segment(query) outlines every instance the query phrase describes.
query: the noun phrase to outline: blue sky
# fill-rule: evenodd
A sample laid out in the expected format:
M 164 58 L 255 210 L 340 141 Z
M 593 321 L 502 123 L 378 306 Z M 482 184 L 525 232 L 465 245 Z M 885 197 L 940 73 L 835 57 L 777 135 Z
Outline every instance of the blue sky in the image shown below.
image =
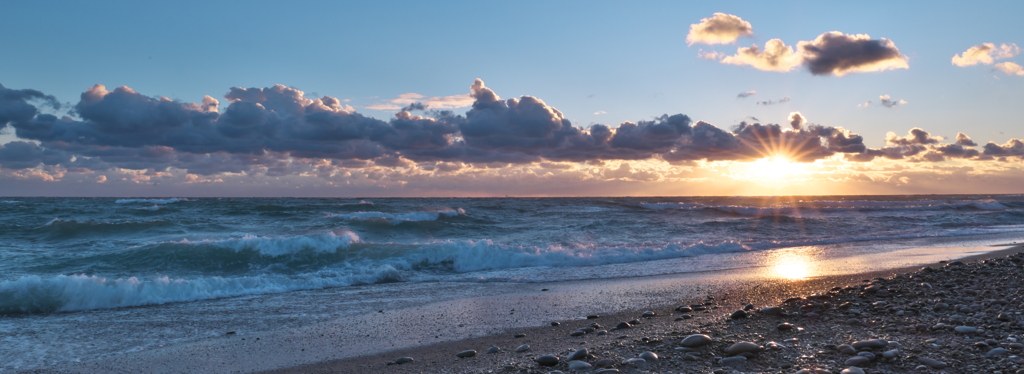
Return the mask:
M 411 2 L 65 2 L 37 1 L 4 4 L 5 22 L 0 23 L 0 43 L 5 51 L 0 59 L 0 84 L 11 89 L 36 89 L 73 105 L 84 91 L 98 82 L 110 89 L 125 85 L 144 95 L 198 103 L 206 94 L 220 100 L 230 87 L 270 87 L 278 83 L 304 91 L 308 97 L 335 96 L 366 116 L 387 120 L 396 113 L 365 108 L 410 92 L 432 97 L 466 94 L 477 77 L 503 98 L 531 95 L 544 100 L 581 128 L 596 123 L 617 127 L 620 122 L 648 120 L 660 115 L 681 113 L 727 130 L 751 116 L 763 123 L 785 123 L 790 112 L 799 111 L 812 123 L 843 128 L 863 136 L 867 147 L 884 147 L 887 131 L 902 135 L 916 126 L 949 140 L 964 131 L 980 144 L 1024 137 L 1024 76 L 1005 75 L 989 65 L 953 66 L 950 58 L 980 43 L 1024 43 L 1024 29 L 1019 22 L 1024 2 L 869 2 L 847 3 L 797 2 L 460 2 L 433 3 Z M 785 74 L 698 58 L 698 51 L 734 54 L 737 49 L 777 38 L 791 46 L 829 31 L 890 39 L 905 57 L 910 68 L 839 76 L 813 76 L 800 67 Z M 735 15 L 752 24 L 754 35 L 726 45 L 686 45 L 689 26 L 717 12 Z M 908 103 L 892 108 L 877 106 L 880 94 Z M 790 102 L 762 107 L 755 102 L 784 98 Z M 9 127 L 0 144 L 15 140 Z M 753 90 L 757 94 L 741 100 L 736 94 Z M 1024 55 L 1004 60 L 1024 64 Z M 870 99 L 876 106 L 857 107 Z

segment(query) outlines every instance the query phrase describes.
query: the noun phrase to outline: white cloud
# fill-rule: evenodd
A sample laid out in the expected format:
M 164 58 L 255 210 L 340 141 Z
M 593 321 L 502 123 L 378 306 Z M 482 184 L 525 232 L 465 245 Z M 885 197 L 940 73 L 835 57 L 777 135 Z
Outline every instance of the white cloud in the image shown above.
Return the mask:
M 688 45 L 692 45 L 696 43 L 711 44 L 730 44 L 735 42 L 740 36 L 751 36 L 753 32 L 751 24 L 737 16 L 723 13 L 715 13 L 712 17 L 702 19 L 700 23 L 695 24 L 691 24 L 689 33 L 686 38 Z
M 1008 75 L 1024 76 L 1024 69 L 1022 66 L 1012 62 L 1006 62 L 1002 63 L 996 64 L 995 63 L 994 68 Z
M 439 97 L 427 97 L 423 95 L 415 93 L 404 93 L 395 98 L 382 103 L 365 106 L 365 109 L 385 111 L 398 111 L 412 103 L 421 103 L 430 109 L 453 109 L 467 107 L 471 106 L 475 99 L 469 94 L 456 95 Z
M 710 60 L 718 60 L 728 56 L 724 53 L 715 51 L 705 52 L 703 50 L 699 50 L 698 57 L 703 59 Z
M 959 55 L 954 55 L 951 61 L 953 65 L 963 67 L 979 64 L 992 65 L 995 60 L 1006 59 L 1020 54 L 1021 50 L 1016 44 L 1002 44 L 997 46 L 993 43 L 984 43 L 982 44 L 973 46 Z
M 594 115 L 600 115 L 607 114 L 607 112 L 602 110 L 603 111 L 600 111 L 594 112 Z
M 722 63 L 736 65 L 748 65 L 760 70 L 768 71 L 787 72 L 800 65 L 803 61 L 802 57 L 794 51 L 793 47 L 787 46 L 779 39 L 772 39 L 767 42 L 763 51 L 755 44 L 750 47 L 744 47 L 738 48 L 736 55 L 726 57 L 721 60 Z

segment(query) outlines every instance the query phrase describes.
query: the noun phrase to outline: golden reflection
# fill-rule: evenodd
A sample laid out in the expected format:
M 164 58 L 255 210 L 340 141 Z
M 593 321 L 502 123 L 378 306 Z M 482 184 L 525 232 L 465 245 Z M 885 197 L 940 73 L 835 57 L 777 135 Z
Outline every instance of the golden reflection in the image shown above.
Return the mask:
M 771 256 L 768 260 L 769 265 L 777 277 L 792 280 L 803 280 L 817 275 L 814 266 L 814 259 L 808 255 L 810 248 L 796 248 L 788 250 L 781 250 Z

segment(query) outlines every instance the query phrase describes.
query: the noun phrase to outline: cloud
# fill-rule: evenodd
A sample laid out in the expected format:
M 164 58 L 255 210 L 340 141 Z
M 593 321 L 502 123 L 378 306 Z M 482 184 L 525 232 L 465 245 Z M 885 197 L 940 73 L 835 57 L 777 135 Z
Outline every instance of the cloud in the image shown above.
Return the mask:
M 727 44 L 734 43 L 740 37 L 753 35 L 753 32 L 751 24 L 737 16 L 723 13 L 715 13 L 711 18 L 703 18 L 698 24 L 691 24 L 689 33 L 686 38 L 688 45 L 692 45 L 696 43 L 700 43 L 712 45 L 717 44 Z
M 841 76 L 853 72 L 869 72 L 909 68 L 906 57 L 902 54 L 891 40 L 884 38 L 876 40 L 865 34 L 846 34 L 836 31 L 820 34 L 814 41 L 799 41 L 795 47 L 785 45 L 780 39 L 770 39 L 763 50 L 755 44 L 750 47 L 740 47 L 735 55 L 722 58 L 721 63 L 741 66 L 746 65 L 765 71 L 788 72 L 801 65 L 813 75 L 830 75 Z
M 799 54 L 795 53 L 793 47 L 784 45 L 782 41 L 778 39 L 771 39 L 765 45 L 765 49 L 761 50 L 755 43 L 750 47 L 739 47 L 736 55 L 726 57 L 721 60 L 721 63 L 736 65 L 748 65 L 760 70 L 782 72 L 787 72 L 803 63 L 803 58 Z
M 963 67 L 981 64 L 989 65 L 993 64 L 995 60 L 1010 58 L 1019 54 L 1021 50 L 1016 44 L 1002 44 L 997 46 L 993 43 L 985 43 L 973 46 L 959 55 L 954 55 L 951 61 L 953 65 Z
M 920 128 L 915 128 L 909 130 L 907 137 L 900 137 L 893 132 L 888 132 L 886 139 L 886 143 L 897 145 L 919 145 L 936 144 L 944 139 L 941 137 L 934 137 L 926 131 Z
M 737 98 L 746 98 L 755 95 L 757 92 L 753 90 L 745 92 L 744 92 L 737 94 Z
M 778 100 L 770 100 L 757 102 L 756 105 L 768 106 L 773 105 L 786 103 L 790 101 L 790 98 L 786 97 L 785 97 Z
M 994 68 L 1008 75 L 1024 76 L 1024 69 L 1022 66 L 1012 62 L 1002 62 L 1004 63 L 995 64 Z
M 820 34 L 814 41 L 803 41 L 797 44 L 803 58 L 803 64 L 812 75 L 831 75 L 842 76 L 851 72 L 869 72 L 909 68 L 907 61 L 891 40 L 884 38 L 876 40 L 865 34 L 846 34 L 836 31 Z
M 871 106 L 872 102 L 871 100 L 868 100 L 865 102 L 856 106 L 861 107 L 867 107 Z
M 882 95 L 878 98 L 880 98 L 880 104 L 887 108 L 892 108 L 901 105 L 907 104 L 908 103 L 904 100 L 901 99 L 899 100 L 890 99 L 892 98 L 888 95 Z
M 465 94 L 439 97 L 426 97 L 423 95 L 415 93 L 404 93 L 395 98 L 382 103 L 365 106 L 365 109 L 385 111 L 399 111 L 411 104 L 420 104 L 427 109 L 454 109 L 467 107 L 471 106 L 474 100 L 469 94 Z
M 605 111 L 599 111 L 592 113 L 595 115 L 603 115 L 608 113 Z
M 714 51 L 709 52 L 705 52 L 702 50 L 698 50 L 698 57 L 703 59 L 710 60 L 716 60 L 721 59 L 727 56 L 725 53 Z
M 965 134 L 961 132 L 958 132 L 956 138 L 956 143 L 957 145 L 966 146 L 972 146 L 970 147 L 977 146 L 977 144 L 970 137 Z
M 790 124 L 794 129 L 799 130 L 807 123 L 806 118 L 799 112 L 791 112 L 788 118 Z

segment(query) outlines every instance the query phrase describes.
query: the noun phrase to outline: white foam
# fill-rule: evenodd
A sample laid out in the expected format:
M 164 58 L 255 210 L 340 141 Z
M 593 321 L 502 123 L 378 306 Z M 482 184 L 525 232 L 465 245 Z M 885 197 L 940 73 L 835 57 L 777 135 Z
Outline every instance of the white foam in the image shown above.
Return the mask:
M 118 204 L 139 203 L 167 204 L 174 203 L 182 201 L 190 201 L 185 198 L 170 198 L 168 199 L 119 199 L 114 202 Z
M 355 220 L 383 220 L 394 223 L 417 221 L 427 221 L 436 220 L 445 217 L 452 217 L 466 214 L 463 208 L 458 208 L 453 210 L 451 209 L 438 211 L 428 212 L 396 213 L 372 212 L 360 212 L 337 214 L 330 214 L 327 216 L 344 219 Z
M 240 238 L 231 238 L 227 239 L 191 241 L 185 239 L 172 243 L 193 245 L 198 244 L 214 245 L 219 247 L 228 248 L 238 252 L 245 250 L 250 250 L 258 252 L 262 255 L 276 257 L 298 253 L 304 250 L 311 250 L 317 253 L 336 253 L 338 249 L 349 248 L 351 244 L 359 242 L 359 237 L 356 233 L 346 230 L 340 230 L 340 233 L 328 232 L 287 237 L 270 237 L 247 234 Z
M 988 199 L 990 200 L 982 200 L 976 203 L 970 204 L 971 207 L 982 210 L 1006 210 L 1010 209 L 1010 208 L 994 200 Z
M 10 200 L 6 200 L 2 202 L 5 203 L 12 204 L 16 203 L 20 203 L 20 201 Z

